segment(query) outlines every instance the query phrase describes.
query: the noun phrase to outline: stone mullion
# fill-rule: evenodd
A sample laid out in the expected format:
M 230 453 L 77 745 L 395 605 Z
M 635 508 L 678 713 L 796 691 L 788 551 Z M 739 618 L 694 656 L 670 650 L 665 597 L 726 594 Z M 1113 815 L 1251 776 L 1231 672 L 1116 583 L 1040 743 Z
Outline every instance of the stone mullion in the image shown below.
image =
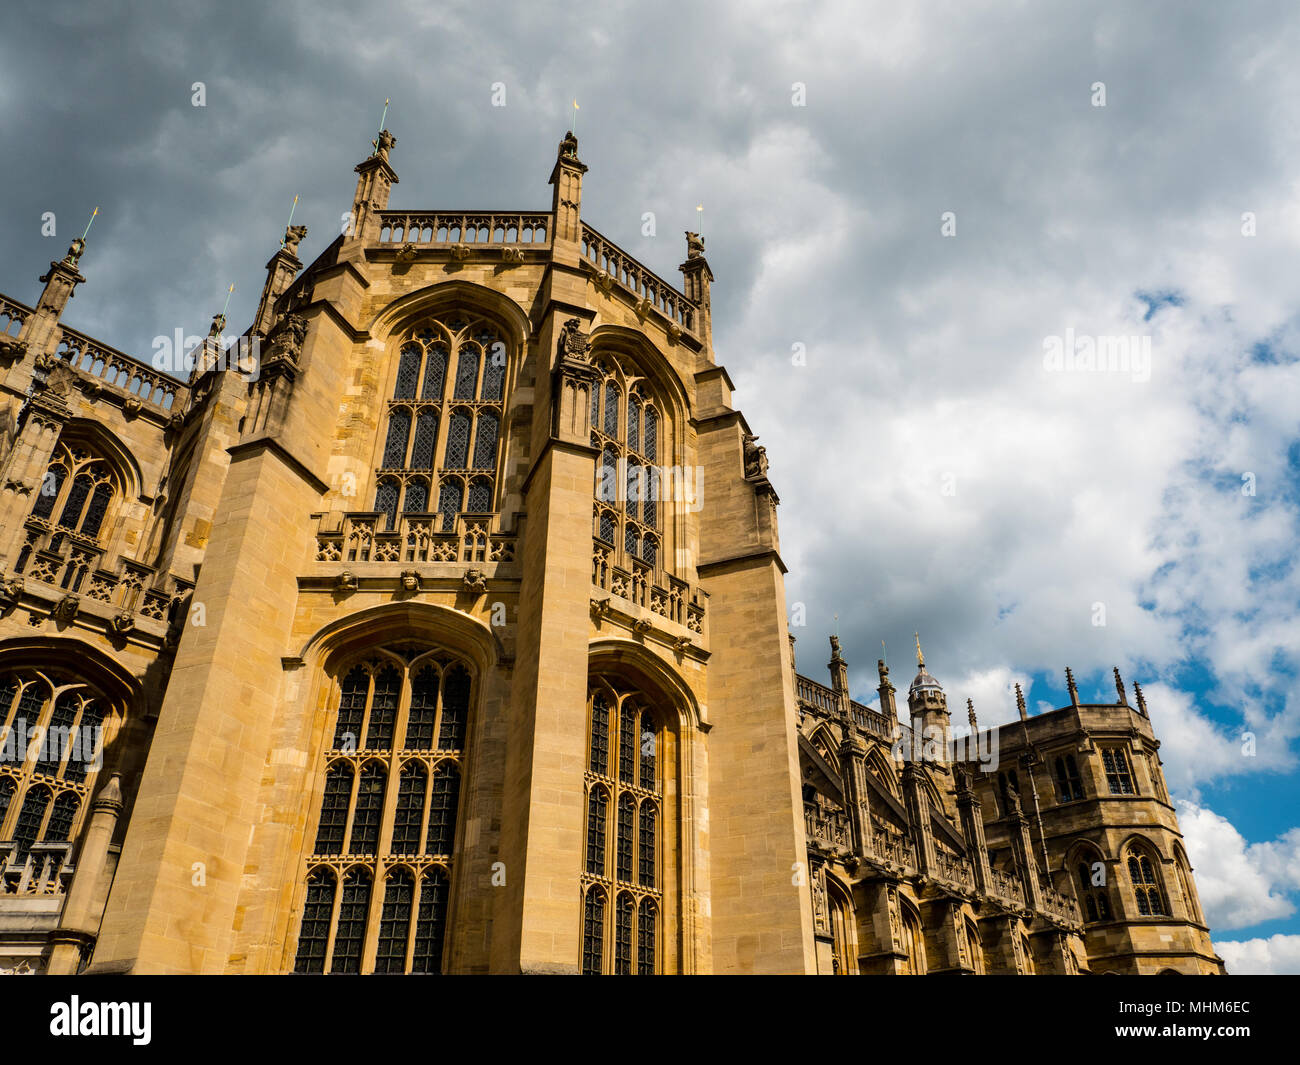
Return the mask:
M 323 973 L 327 975 L 331 972 L 339 914 L 344 890 L 343 881 L 343 869 L 330 869 L 334 877 L 334 888 L 329 926 L 327 933 L 326 953 L 323 962 Z

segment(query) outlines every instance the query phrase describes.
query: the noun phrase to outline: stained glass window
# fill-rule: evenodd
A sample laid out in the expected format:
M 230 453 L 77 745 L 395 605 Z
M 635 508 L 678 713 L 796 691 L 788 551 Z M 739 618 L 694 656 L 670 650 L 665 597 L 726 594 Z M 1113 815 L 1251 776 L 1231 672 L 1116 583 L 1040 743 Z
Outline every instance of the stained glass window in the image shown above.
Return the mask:
M 462 488 L 460 482 L 449 477 L 443 481 L 440 491 L 438 511 L 442 518 L 441 528 L 442 532 L 451 532 L 455 530 L 456 517 L 460 511 L 462 492 Z
M 403 509 L 405 514 L 423 513 L 427 511 L 429 486 L 427 482 L 421 479 L 413 479 L 407 483 Z
M 81 526 L 82 535 L 92 538 L 97 538 L 113 493 L 112 485 L 105 481 L 98 484 L 94 489 Z
M 384 523 L 383 528 L 387 531 L 391 531 L 395 525 L 398 499 L 399 487 L 398 482 L 391 480 L 384 480 L 379 483 L 376 492 L 375 511 L 384 516 Z
M 457 371 L 454 393 L 454 398 L 459 399 L 471 400 L 475 398 L 480 358 L 478 349 L 472 345 L 464 344 L 459 348 Z
M 40 756 L 34 767 L 36 772 L 53 776 L 57 774 L 60 763 L 72 740 L 71 730 L 76 721 L 79 707 L 79 699 L 75 693 L 69 691 L 61 694 L 55 703 L 40 745 Z
M 409 343 L 403 347 L 400 354 L 397 378 L 394 394 L 394 398 L 414 398 L 416 393 L 416 386 L 419 375 L 421 356 L 421 349 L 419 345 L 414 343 Z
M 653 791 L 656 787 L 657 730 L 653 716 L 649 710 L 644 710 L 641 715 L 640 730 L 640 787 Z
M 0 825 L 4 824 L 3 823 L 16 788 L 16 783 L 12 777 L 4 776 L 0 776 Z
M 471 687 L 470 674 L 458 664 L 448 671 L 444 682 L 442 718 L 438 746 L 440 750 L 457 750 L 463 748 Z
M 57 524 L 69 529 L 77 529 L 82 509 L 91 490 L 93 482 L 89 474 L 81 473 L 76 476 Z
M 658 413 L 654 408 L 647 408 L 644 417 L 645 428 L 644 437 L 644 448 L 643 453 L 646 459 L 653 463 L 657 460 Z
M 618 897 L 614 943 L 614 971 L 616 975 L 631 975 L 633 964 L 633 928 L 635 913 L 635 902 L 630 894 L 624 893 Z
M 657 562 L 657 555 L 658 553 L 656 540 L 650 536 L 646 536 L 642 542 L 641 553 L 642 559 L 649 565 L 654 566 Z
M 410 413 L 406 408 L 396 407 L 390 411 L 389 427 L 381 465 L 386 469 L 401 469 L 405 467 L 405 459 L 410 427 Z
M 626 792 L 619 798 L 616 843 L 616 877 L 620 882 L 629 883 L 633 880 L 633 841 L 636 817 L 636 805 L 632 795 Z
M 628 446 L 634 451 L 640 452 L 640 429 L 642 405 L 640 398 L 634 394 L 629 396 L 628 404 L 627 435 Z
M 338 854 L 342 853 L 344 834 L 352 794 L 353 772 L 351 766 L 344 762 L 339 762 L 332 765 L 327 773 L 321 812 L 314 849 L 314 853 L 321 855 Z
M 71 828 L 80 805 L 80 798 L 75 792 L 65 791 L 56 798 L 43 837 L 43 842 L 65 842 L 70 838 Z
M 587 892 L 584 907 L 583 953 L 583 975 L 600 975 L 603 966 L 604 918 L 604 893 L 600 888 L 592 886 Z
M 591 789 L 588 800 L 586 872 L 599 876 L 604 875 L 605 860 L 606 814 L 607 801 L 604 789 L 598 786 Z
M 424 410 L 419 413 L 416 422 L 415 439 L 411 455 L 410 468 L 418 470 L 430 470 L 434 468 L 434 461 L 438 422 L 438 414 L 432 410 Z
M 489 347 L 489 354 L 487 359 L 483 377 L 482 396 L 483 400 L 499 400 L 503 398 L 505 374 L 505 352 L 503 346 Z
M 601 463 L 598 471 L 597 499 L 606 502 L 616 502 L 618 493 L 617 474 L 618 458 L 613 448 L 607 446 L 602 450 Z
M 426 771 L 420 762 L 412 761 L 405 764 L 401 771 L 391 850 L 391 854 L 408 855 L 418 854 L 419 850 L 427 779 Z
M 16 844 L 15 853 L 20 860 L 25 859 L 38 837 L 43 819 L 52 796 L 49 788 L 43 785 L 39 785 L 28 790 L 22 807 L 19 812 L 12 834 L 12 838 Z
M 616 535 L 616 521 L 614 515 L 608 511 L 601 511 L 600 516 L 600 529 L 599 533 L 600 539 L 608 543 L 613 543 Z
M 638 733 L 635 707 L 630 699 L 624 701 L 620 711 L 619 746 L 619 778 L 621 782 L 635 783 L 636 758 L 638 739 Z
M 372 750 L 390 749 L 392 745 L 393 731 L 401 688 L 401 676 L 394 666 L 386 666 L 377 672 L 374 679 L 374 692 L 366 735 L 366 748 Z
M 335 883 L 333 875 L 328 869 L 316 869 L 309 875 L 303 917 L 299 935 L 298 948 L 294 972 L 310 974 L 322 974 L 324 970 L 334 903 Z
M 377 854 L 386 773 L 379 763 L 369 762 L 362 770 L 358 780 L 349 851 L 353 854 Z
M 474 469 L 491 470 L 495 468 L 498 421 L 496 415 L 489 411 L 484 411 L 478 415 L 478 427 L 474 449 Z
M 406 953 L 409 938 L 412 907 L 414 899 L 414 879 L 406 869 L 396 869 L 388 875 L 382 907 L 376 956 L 375 973 L 401 973 L 405 971 Z
M 434 770 L 426 852 L 435 855 L 450 855 L 453 849 L 459 794 L 459 775 L 455 767 L 448 763 L 444 763 Z
M 1131 854 L 1128 863 L 1130 878 L 1133 882 L 1139 914 L 1143 916 L 1164 916 L 1168 914 L 1150 857 L 1145 855 Z
M 55 463 L 48 467 L 37 496 L 32 512 L 34 516 L 49 519 L 68 471 L 66 467 L 59 463 Z
M 429 974 L 441 972 L 448 892 L 447 877 L 439 870 L 435 869 L 425 873 L 421 881 L 421 892 L 418 912 L 412 968 L 413 972 Z
M 634 520 L 638 520 L 642 487 L 642 468 L 630 463 L 627 467 L 626 486 L 626 509 L 628 516 Z
M 409 750 L 428 750 L 433 748 L 433 737 L 436 713 L 439 678 L 437 671 L 427 665 L 419 671 L 412 684 L 412 693 L 405 738 L 405 748 Z
M 371 882 L 369 872 L 353 868 L 345 874 L 335 937 L 332 973 L 355 974 L 360 971 L 361 955 L 369 906 Z
M 428 349 L 426 357 L 423 385 L 421 395 L 424 400 L 438 400 L 442 398 L 442 394 L 447 362 L 447 351 L 441 344 L 435 344 Z
M 465 469 L 467 465 L 470 428 L 470 419 L 468 414 L 460 410 L 453 412 L 450 420 L 444 465 L 449 469 Z
M 1109 791 L 1112 794 L 1135 795 L 1130 765 L 1126 752 L 1121 748 L 1104 748 L 1101 753 Z
M 608 764 L 609 720 L 608 704 L 604 693 L 598 692 L 593 696 L 593 704 L 591 722 L 590 757 L 589 765 L 591 772 L 603 775 L 607 773 Z
M 337 721 L 333 746 L 337 750 L 356 750 L 360 745 L 360 738 L 369 686 L 369 675 L 361 665 L 356 665 L 342 681 L 342 696 Z

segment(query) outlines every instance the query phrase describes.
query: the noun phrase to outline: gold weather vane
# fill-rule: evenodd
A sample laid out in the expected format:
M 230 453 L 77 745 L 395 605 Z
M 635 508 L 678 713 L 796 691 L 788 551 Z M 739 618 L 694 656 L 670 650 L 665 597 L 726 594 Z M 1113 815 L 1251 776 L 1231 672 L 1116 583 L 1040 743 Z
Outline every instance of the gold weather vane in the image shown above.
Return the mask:
M 93 209 L 91 218 L 86 226 L 81 239 L 84 241 L 94 220 L 98 213 L 98 206 Z
M 291 208 L 291 209 L 286 226 L 286 235 L 288 230 L 292 225 L 292 219 L 295 212 L 299 196 L 295 194 Z M 283 248 L 285 243 L 285 242 L 283 238 L 280 243 Z
M 385 127 L 386 119 L 386 114 L 390 103 L 390 99 L 386 98 L 379 128 L 379 132 L 382 133 Z M 371 141 L 377 155 L 379 151 L 379 138 L 377 134 L 376 140 Z
M 702 243 L 704 239 L 703 226 L 703 215 L 704 207 L 702 203 L 697 204 L 696 210 L 698 215 L 698 233 Z
M 572 102 L 573 116 L 570 131 L 576 138 L 576 134 L 577 120 L 579 108 L 579 103 L 575 97 Z
M 916 641 L 916 653 L 918 668 L 924 670 L 924 662 L 923 655 L 919 639 L 919 633 L 914 633 Z
M 221 313 L 221 318 L 224 320 L 230 299 L 235 287 L 232 282 L 229 287 L 227 297 Z

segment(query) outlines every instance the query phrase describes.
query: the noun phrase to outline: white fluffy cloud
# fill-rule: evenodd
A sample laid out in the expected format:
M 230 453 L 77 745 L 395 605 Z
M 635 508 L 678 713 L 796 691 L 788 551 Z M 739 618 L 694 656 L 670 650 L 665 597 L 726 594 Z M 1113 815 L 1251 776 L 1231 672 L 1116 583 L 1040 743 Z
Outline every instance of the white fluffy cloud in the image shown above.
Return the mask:
M 1242 941 L 1215 941 L 1215 948 L 1223 959 L 1230 975 L 1291 975 L 1300 974 L 1300 935 L 1276 934 L 1267 938 L 1259 938 Z
M 1219 931 L 1248 927 L 1266 921 L 1291 916 L 1296 908 L 1291 898 L 1300 888 L 1300 830 L 1293 829 L 1272 842 L 1249 844 L 1229 821 L 1209 809 L 1184 800 L 1177 803 L 1179 819 L 1203 909 L 1210 927 Z

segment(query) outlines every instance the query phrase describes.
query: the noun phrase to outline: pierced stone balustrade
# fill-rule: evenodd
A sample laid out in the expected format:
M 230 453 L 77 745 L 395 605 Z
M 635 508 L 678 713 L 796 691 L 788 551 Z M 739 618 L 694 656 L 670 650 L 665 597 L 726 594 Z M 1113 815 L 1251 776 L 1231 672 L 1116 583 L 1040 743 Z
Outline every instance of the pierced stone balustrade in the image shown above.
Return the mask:
M 379 215 L 380 225 L 380 244 L 410 244 L 433 247 L 440 246 L 468 245 L 476 248 L 487 245 L 543 249 L 549 248 L 553 222 L 550 213 L 526 212 L 475 212 L 471 213 L 382 211 Z
M 516 543 L 514 536 L 490 533 L 493 514 L 457 516 L 450 532 L 445 530 L 444 514 L 414 513 L 400 515 L 393 529 L 387 529 L 387 516 L 381 512 L 348 512 L 336 529 L 327 528 L 328 514 L 315 514 L 318 524 L 316 561 L 321 562 L 360 563 L 465 562 L 514 562 Z
M 19 855 L 18 844 L 14 841 L 0 842 L 0 895 L 48 896 L 65 894 L 70 884 L 74 870 L 69 860 L 72 848 L 71 842 L 46 842 L 33 844 L 26 855 Z
M 174 378 L 154 369 L 143 362 L 64 326 L 55 357 L 66 362 L 83 374 L 97 379 L 105 386 L 163 412 L 183 411 L 190 391 Z
M 851 833 L 847 815 L 838 811 L 829 811 L 822 815 L 814 806 L 804 805 L 806 834 L 810 844 L 826 849 L 833 849 L 839 847 L 847 848 L 851 846 Z
M 698 309 L 694 303 L 672 285 L 641 265 L 630 255 L 584 223 L 581 234 L 581 249 L 583 257 L 595 273 L 599 283 L 604 279 L 637 297 L 639 313 L 652 309 L 682 329 L 695 335 Z

